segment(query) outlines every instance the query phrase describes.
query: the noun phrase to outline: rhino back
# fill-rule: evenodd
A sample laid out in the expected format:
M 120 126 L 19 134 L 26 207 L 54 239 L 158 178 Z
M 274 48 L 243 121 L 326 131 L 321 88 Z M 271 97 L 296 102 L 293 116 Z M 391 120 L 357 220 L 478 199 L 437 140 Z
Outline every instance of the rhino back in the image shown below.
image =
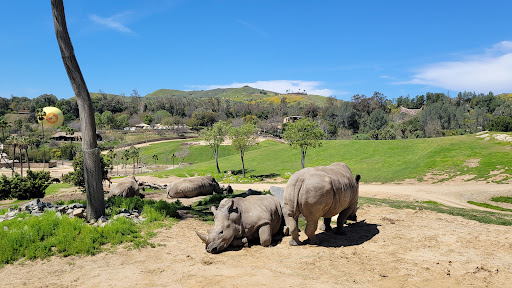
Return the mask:
M 286 187 L 284 197 L 284 209 L 288 216 L 297 217 L 300 213 L 307 217 L 310 215 L 314 217 L 320 216 L 327 217 L 331 217 L 337 214 L 357 200 L 358 194 L 358 187 L 356 182 L 353 178 L 350 170 L 346 164 L 339 162 L 327 166 L 309 167 L 301 170 L 292 175 Z
M 137 195 L 138 190 L 138 186 L 137 182 L 130 178 L 127 178 L 122 181 L 114 185 L 111 190 L 108 197 L 116 196 L 120 196 L 125 198 L 132 197 L 136 195 Z
M 209 176 L 198 176 L 200 177 L 195 177 L 180 179 L 168 185 L 167 192 L 169 196 L 174 198 L 191 197 L 201 196 L 206 195 L 210 195 L 220 190 L 219 185 L 213 177 Z

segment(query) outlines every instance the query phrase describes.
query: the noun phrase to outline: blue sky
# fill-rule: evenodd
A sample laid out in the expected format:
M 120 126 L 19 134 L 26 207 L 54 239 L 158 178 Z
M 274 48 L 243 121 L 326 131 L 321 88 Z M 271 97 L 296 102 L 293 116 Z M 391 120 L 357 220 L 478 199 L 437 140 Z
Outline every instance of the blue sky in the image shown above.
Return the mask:
M 149 0 L 143 1 L 121 0 L 65 0 L 66 18 L 71 39 L 89 90 L 128 95 L 135 89 L 143 96 L 158 89 L 199 90 L 220 87 L 237 87 L 245 85 L 279 92 L 304 90 L 308 92 L 348 100 L 355 94 L 372 95 L 375 90 L 391 99 L 409 95 L 413 97 L 428 92 L 444 92 L 454 96 L 460 91 L 490 92 L 512 92 L 512 33 L 510 17 L 512 1 L 434 0 L 429 1 L 393 0 L 381 1 L 221 0 Z M 54 32 L 50 0 L 3 1 L 0 23 L 0 97 L 23 96 L 32 98 L 46 93 L 65 99 L 74 96 L 61 59 Z

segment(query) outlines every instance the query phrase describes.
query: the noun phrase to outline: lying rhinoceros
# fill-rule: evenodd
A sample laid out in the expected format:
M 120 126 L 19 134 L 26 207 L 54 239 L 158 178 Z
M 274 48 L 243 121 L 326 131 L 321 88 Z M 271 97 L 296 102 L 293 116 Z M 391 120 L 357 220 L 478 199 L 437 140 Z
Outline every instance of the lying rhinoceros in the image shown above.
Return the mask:
M 215 227 L 207 236 L 196 231 L 195 232 L 206 245 L 207 252 L 212 253 L 219 253 L 229 246 L 246 246 L 250 240 L 259 239 L 261 245 L 266 246 L 271 245 L 272 235 L 276 234 L 280 229 L 282 220 L 282 212 L 280 203 L 278 199 L 271 195 L 252 195 L 245 198 L 240 197 L 224 199 L 220 202 L 218 210 L 212 205 L 211 210 L 214 214 Z
M 124 198 L 128 198 L 140 195 L 139 192 L 139 188 L 138 183 L 134 176 L 130 176 L 122 180 L 116 184 L 112 186 L 110 192 L 107 197 L 109 198 L 115 196 L 119 196 Z
M 335 232 L 338 234 L 344 234 L 343 225 L 347 219 L 355 220 L 358 202 L 359 186 L 360 175 L 356 175 L 355 180 L 349 167 L 344 163 L 337 162 L 327 166 L 321 166 L 302 169 L 291 176 L 285 188 L 283 205 L 285 224 L 291 235 L 290 245 L 297 245 L 300 243 L 298 234 L 297 219 L 301 213 L 307 221 L 305 232 L 308 237 L 311 244 L 318 244 L 315 234 L 318 224 L 318 218 L 324 217 L 325 230 L 333 229 L 330 227 L 331 218 L 339 213 Z
M 212 176 L 199 176 L 197 177 L 193 177 L 180 179 L 168 184 L 167 189 L 167 193 L 168 197 L 173 198 L 189 198 L 193 197 L 206 195 L 210 195 L 214 193 L 221 194 L 229 194 L 233 193 L 231 186 L 225 187 L 221 187 L 217 182 Z

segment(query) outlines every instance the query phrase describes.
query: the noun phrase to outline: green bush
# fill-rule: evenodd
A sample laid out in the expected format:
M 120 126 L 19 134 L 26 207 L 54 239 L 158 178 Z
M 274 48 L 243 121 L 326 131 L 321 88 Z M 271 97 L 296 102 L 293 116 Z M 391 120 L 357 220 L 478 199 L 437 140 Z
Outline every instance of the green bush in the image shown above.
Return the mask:
M 10 180 L 4 173 L 0 178 L 0 200 L 9 199 L 11 196 L 11 187 Z
M 487 124 L 487 129 L 491 131 L 504 132 L 511 132 L 512 130 L 512 117 L 508 116 L 499 116 L 490 121 L 488 125 Z
M 362 133 L 360 133 L 355 135 L 351 138 L 354 140 L 372 140 L 372 137 L 371 139 L 370 135 Z
M 74 171 L 70 172 L 63 176 L 63 182 L 70 183 L 76 186 L 78 186 L 85 190 L 85 182 L 83 166 L 83 154 L 79 153 L 73 160 L 73 167 Z M 102 172 L 102 179 L 105 180 L 107 179 L 108 171 L 110 164 L 111 164 L 105 155 L 101 155 L 100 159 L 100 163 Z
M 0 199 L 15 198 L 19 200 L 26 200 L 34 198 L 44 198 L 46 188 L 50 185 L 50 173 L 47 171 L 37 171 L 27 170 L 27 176 L 25 177 L 20 176 L 17 172 L 13 177 L 9 178 L 4 175 L 0 178 Z
M 84 224 L 83 219 L 75 218 L 62 217 L 62 219 L 56 217 L 55 212 L 46 212 L 40 217 L 34 217 L 22 214 L 17 217 L 29 218 L 22 221 L 12 220 L 1 222 L 5 229 L 0 229 L 0 266 L 4 264 L 12 263 L 19 259 L 24 258 L 28 259 L 43 258 L 59 254 L 63 256 L 67 256 L 79 254 L 86 255 L 93 255 L 102 251 L 102 246 L 108 243 L 115 245 L 126 242 L 133 242 L 137 241 L 141 242 L 145 238 L 141 234 L 142 228 L 130 220 L 122 217 L 113 221 L 104 227 L 94 227 Z

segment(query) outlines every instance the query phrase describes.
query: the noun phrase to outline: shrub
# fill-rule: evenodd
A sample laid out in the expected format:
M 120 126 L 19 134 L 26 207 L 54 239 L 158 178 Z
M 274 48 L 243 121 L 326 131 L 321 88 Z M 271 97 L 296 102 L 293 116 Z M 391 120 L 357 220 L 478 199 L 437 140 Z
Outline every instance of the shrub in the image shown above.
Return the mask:
M 2 200 L 7 199 L 11 197 L 11 187 L 10 180 L 5 174 L 0 177 L 0 200 Z
M 499 116 L 495 118 L 488 124 L 487 129 L 491 131 L 504 132 L 511 132 L 512 130 L 512 117 L 506 116 Z
M 4 199 L 9 198 L 15 198 L 19 200 L 26 200 L 34 198 L 44 198 L 46 188 L 51 184 L 49 182 L 50 178 L 50 173 L 47 171 L 39 171 L 35 172 L 31 170 L 27 170 L 27 177 L 23 177 L 16 173 L 13 177 L 9 179 L 5 175 L 1 177 L 0 182 L 0 193 Z M 9 196 L 6 197 L 7 193 L 6 188 L 9 187 Z
M 357 134 L 352 137 L 353 140 L 372 140 L 372 139 L 369 134 L 359 133 L 361 134 Z
M 73 160 L 73 167 L 74 171 L 70 172 L 63 176 L 63 182 L 70 183 L 76 186 L 78 186 L 85 190 L 85 182 L 83 166 L 83 154 L 79 153 Z M 100 163 L 102 172 L 102 179 L 107 180 L 108 170 L 111 163 L 107 160 L 105 155 L 101 155 L 100 159 Z

